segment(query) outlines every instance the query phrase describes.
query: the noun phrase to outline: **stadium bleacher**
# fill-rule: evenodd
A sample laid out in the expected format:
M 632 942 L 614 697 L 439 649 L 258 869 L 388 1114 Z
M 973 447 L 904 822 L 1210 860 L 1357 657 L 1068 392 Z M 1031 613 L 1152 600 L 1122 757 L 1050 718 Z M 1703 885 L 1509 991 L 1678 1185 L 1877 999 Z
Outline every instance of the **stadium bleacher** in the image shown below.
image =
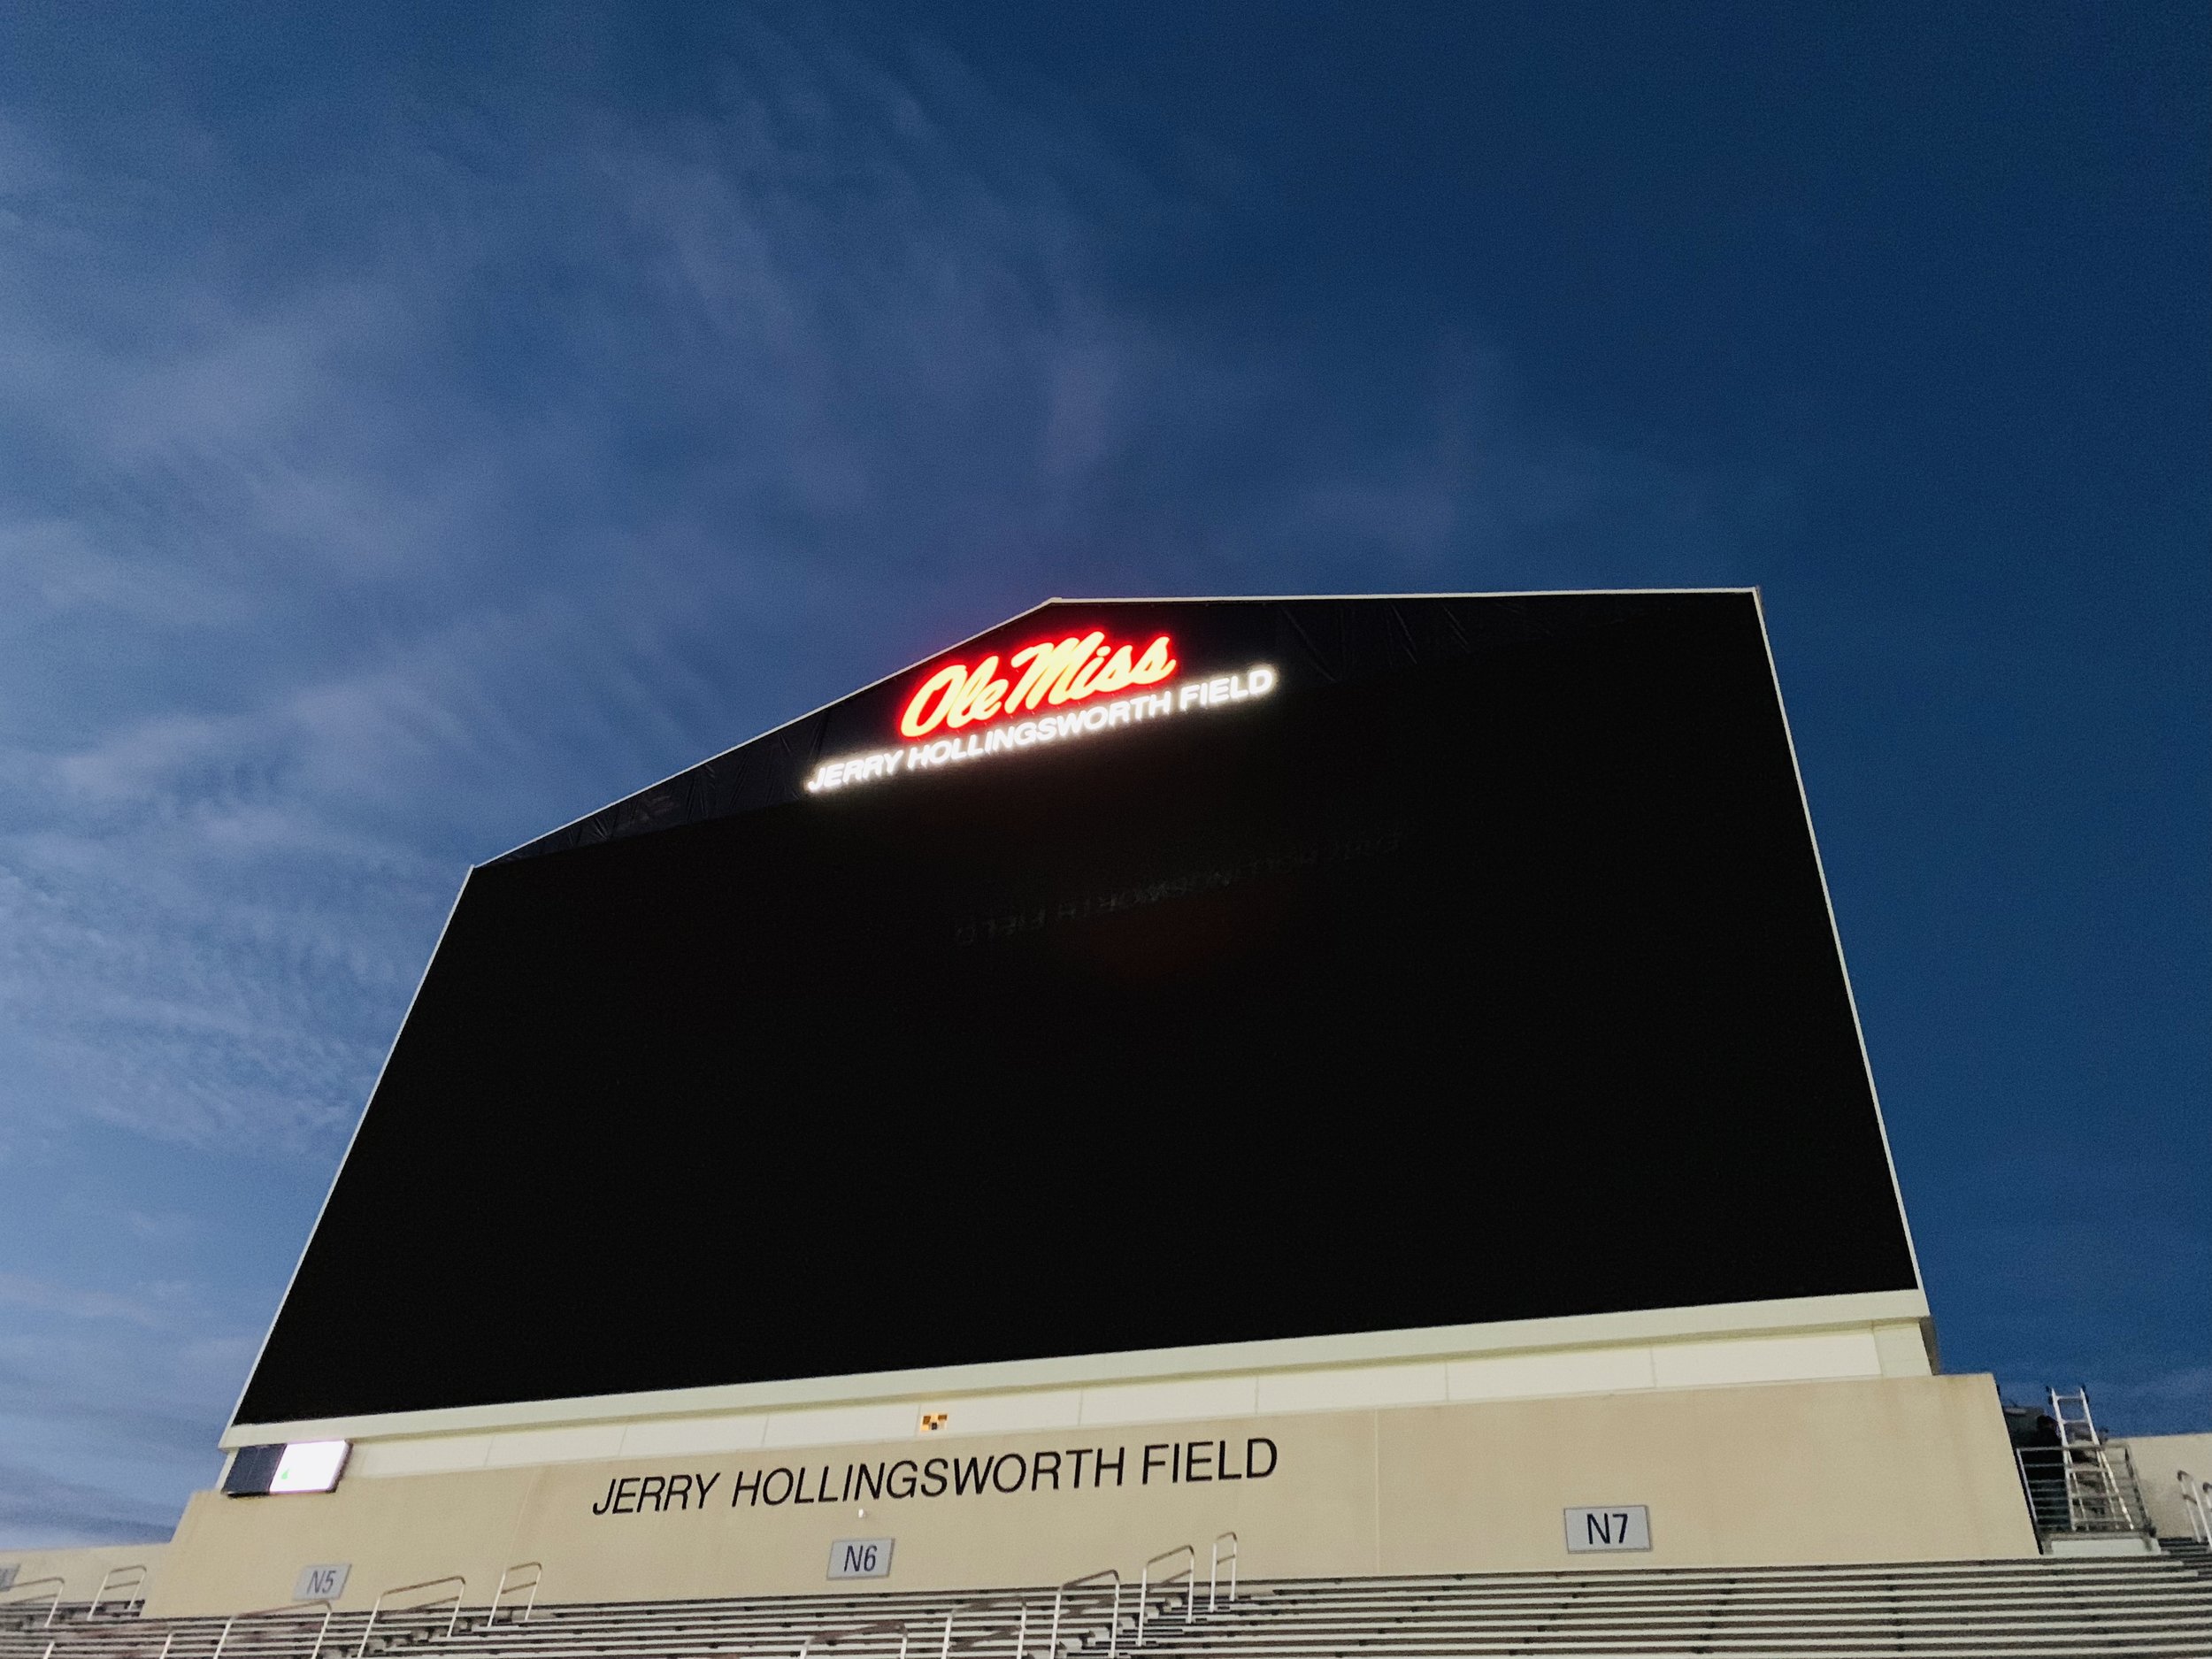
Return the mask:
M 293 1609 L 229 1618 L 146 1619 L 127 1601 L 98 1609 L 19 1599 L 0 1612 L 0 1659 L 358 1659 L 382 1652 L 504 1659 L 1082 1659 L 1125 1654 L 1281 1659 L 1527 1654 L 1842 1656 L 2132 1654 L 2149 1659 L 2212 1655 L 2212 1556 L 2200 1544 L 2170 1544 L 2154 1556 L 1729 1570 L 1644 1570 L 1230 1583 L 1119 1584 L 1100 1574 L 1076 1585 L 954 1596 L 891 1593 L 598 1604 L 537 1604 L 517 1597 L 492 1610 L 445 1599 L 377 1614 Z

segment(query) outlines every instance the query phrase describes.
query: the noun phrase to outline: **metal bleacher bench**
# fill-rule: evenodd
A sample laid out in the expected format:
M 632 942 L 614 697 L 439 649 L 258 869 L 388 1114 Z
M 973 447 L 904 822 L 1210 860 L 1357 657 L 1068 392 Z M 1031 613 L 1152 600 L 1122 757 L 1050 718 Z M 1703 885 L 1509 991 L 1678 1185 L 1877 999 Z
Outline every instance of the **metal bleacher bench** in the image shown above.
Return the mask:
M 903 1593 L 537 1606 L 385 1612 L 371 1632 L 365 1614 L 279 1613 L 251 1619 L 155 1619 L 81 1607 L 0 1609 L 0 1659 L 211 1659 L 219 1639 L 228 1659 L 342 1659 L 357 1652 L 433 1651 L 458 1659 L 1065 1659 L 1131 1652 L 1267 1659 L 1413 1659 L 1413 1655 L 2212 1655 L 2212 1557 L 2199 1548 L 2136 1558 L 2062 1558 L 1924 1564 L 1519 1573 L 1424 1578 L 1297 1579 L 1245 1584 L 1232 1601 L 1189 1581 L 1065 1598 L 1056 1643 L 1047 1629 L 1054 1587 L 950 1595 Z

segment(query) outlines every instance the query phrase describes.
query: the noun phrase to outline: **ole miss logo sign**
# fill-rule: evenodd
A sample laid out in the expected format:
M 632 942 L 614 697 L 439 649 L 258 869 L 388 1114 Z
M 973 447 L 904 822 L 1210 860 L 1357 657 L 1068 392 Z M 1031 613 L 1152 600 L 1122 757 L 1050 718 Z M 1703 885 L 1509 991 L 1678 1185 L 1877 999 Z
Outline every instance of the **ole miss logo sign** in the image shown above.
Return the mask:
M 1132 643 L 1110 644 L 1102 630 L 1055 642 L 1041 641 L 1010 654 L 1002 676 L 999 655 L 986 656 L 972 670 L 961 664 L 948 664 L 924 681 L 906 706 L 899 726 L 901 737 L 922 739 L 942 726 L 955 730 L 1041 708 L 1082 702 L 1129 688 L 1156 685 L 1171 678 L 1178 665 L 1167 634 L 1156 636 L 1138 654 Z
M 1097 629 L 938 666 L 918 680 L 898 704 L 897 747 L 864 751 L 819 764 L 805 783 L 808 793 L 816 794 L 987 757 L 1006 755 L 1194 711 L 1225 708 L 1270 694 L 1279 681 L 1273 667 L 1259 664 L 1234 673 L 1176 679 L 1180 665 L 1171 635 L 1124 640 Z

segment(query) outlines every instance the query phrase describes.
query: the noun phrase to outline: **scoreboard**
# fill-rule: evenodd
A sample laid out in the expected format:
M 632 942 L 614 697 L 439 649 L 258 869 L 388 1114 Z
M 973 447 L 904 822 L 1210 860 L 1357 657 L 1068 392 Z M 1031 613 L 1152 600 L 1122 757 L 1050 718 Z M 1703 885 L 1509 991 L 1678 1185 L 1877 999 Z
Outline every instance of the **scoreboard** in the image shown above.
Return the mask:
M 1757 607 L 1749 592 L 1050 603 L 470 872 L 239 1409 L 258 1423 L 1911 1288 L 1917 1283 Z

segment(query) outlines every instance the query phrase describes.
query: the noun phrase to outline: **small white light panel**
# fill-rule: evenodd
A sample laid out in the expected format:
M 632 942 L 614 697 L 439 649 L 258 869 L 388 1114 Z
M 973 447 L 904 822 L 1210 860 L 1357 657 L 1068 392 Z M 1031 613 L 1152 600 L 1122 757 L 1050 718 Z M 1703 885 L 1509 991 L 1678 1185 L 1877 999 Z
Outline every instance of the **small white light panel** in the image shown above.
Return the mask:
M 326 1492 L 335 1488 L 349 1448 L 349 1441 L 340 1440 L 288 1443 L 285 1448 L 268 1490 L 273 1494 Z

